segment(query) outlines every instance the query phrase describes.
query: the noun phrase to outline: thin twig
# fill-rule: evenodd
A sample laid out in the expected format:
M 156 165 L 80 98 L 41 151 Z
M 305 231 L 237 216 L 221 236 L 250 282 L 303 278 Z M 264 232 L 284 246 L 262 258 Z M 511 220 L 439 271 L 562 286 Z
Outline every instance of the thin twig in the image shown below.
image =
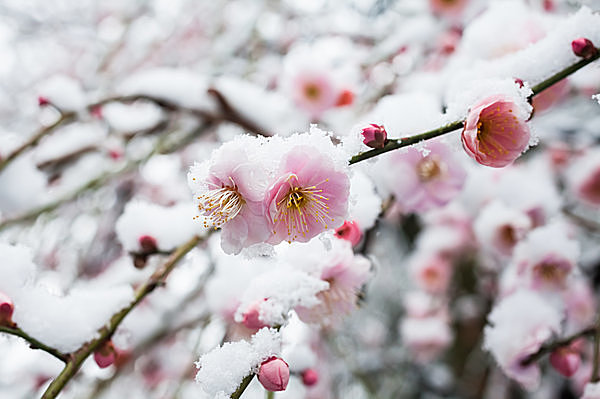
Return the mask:
M 600 381 L 600 314 L 597 317 L 594 334 L 594 339 L 593 368 L 591 376 L 591 382 L 594 383 Z
M 42 399 L 55 399 L 65 386 L 77 372 L 86 358 L 97 349 L 105 342 L 109 340 L 123 320 L 141 301 L 157 287 L 164 284 L 168 276 L 182 258 L 195 247 L 201 240 L 200 236 L 195 236 L 189 240 L 174 251 L 164 264 L 155 271 L 145 283 L 136 290 L 133 301 L 126 307 L 112 316 L 107 325 L 98 331 L 98 337 L 85 344 L 71 355 L 71 357 L 62 371 L 52 382 L 48 387 L 42 396 Z
M 11 162 L 28 149 L 35 146 L 43 137 L 49 134 L 62 125 L 71 122 L 75 119 L 76 114 L 71 112 L 62 113 L 59 119 L 50 125 L 46 126 L 42 128 L 16 149 L 4 159 L 0 160 L 0 172 L 8 166 Z
M 455 131 L 464 127 L 465 120 L 455 121 L 441 127 L 422 133 L 407 137 L 389 140 L 383 148 L 379 149 L 375 149 L 360 153 L 352 157 L 348 163 L 353 164 L 393 150 L 405 147 L 417 143 L 421 141 L 431 139 Z M 572 74 L 592 62 L 600 58 L 600 50 L 595 56 L 588 59 L 583 59 L 574 64 L 569 66 L 532 87 L 532 97 L 542 92 L 561 80 Z
M 536 352 L 532 354 L 521 362 L 524 366 L 529 365 L 537 361 L 544 356 L 551 353 L 556 349 L 570 345 L 571 343 L 580 338 L 594 334 L 596 331 L 596 327 L 589 327 L 563 339 L 558 340 L 548 344 L 544 345 Z
M 46 352 L 60 360 L 66 363 L 70 360 L 70 356 L 52 347 L 41 342 L 35 338 L 31 336 L 17 326 L 13 327 L 1 326 L 0 324 L 0 332 L 2 332 L 20 337 L 29 343 L 30 347 L 33 349 L 38 349 Z

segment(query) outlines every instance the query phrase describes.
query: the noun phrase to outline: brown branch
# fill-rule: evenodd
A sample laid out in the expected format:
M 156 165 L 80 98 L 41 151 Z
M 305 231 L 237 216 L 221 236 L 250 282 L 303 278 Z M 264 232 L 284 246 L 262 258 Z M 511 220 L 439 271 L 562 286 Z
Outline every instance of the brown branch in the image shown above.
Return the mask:
M 70 358 L 69 354 L 62 353 L 62 352 L 50 346 L 45 344 L 33 337 L 28 334 L 17 326 L 4 326 L 0 325 L 0 331 L 12 335 L 17 336 L 27 341 L 32 349 L 38 349 L 46 352 L 60 360 L 66 363 L 68 362 Z
M 542 346 L 538 351 L 532 354 L 521 362 L 522 365 L 525 366 L 529 365 L 537 361 L 544 356 L 551 353 L 558 348 L 570 345 L 571 343 L 580 338 L 593 335 L 596 331 L 596 327 L 589 327 L 570 336 L 553 342 Z
M 55 399 L 69 381 L 75 376 L 82 364 L 94 351 L 111 338 L 114 333 L 123 320 L 145 297 L 156 289 L 159 285 L 164 285 L 167 278 L 180 260 L 189 252 L 200 243 L 201 237 L 195 236 L 175 250 L 163 265 L 156 270 L 145 283 L 136 290 L 133 301 L 129 305 L 112 316 L 107 325 L 98 331 L 98 337 L 85 344 L 71 355 L 71 357 L 62 371 L 52 382 L 48 387 L 42 396 L 42 399 Z

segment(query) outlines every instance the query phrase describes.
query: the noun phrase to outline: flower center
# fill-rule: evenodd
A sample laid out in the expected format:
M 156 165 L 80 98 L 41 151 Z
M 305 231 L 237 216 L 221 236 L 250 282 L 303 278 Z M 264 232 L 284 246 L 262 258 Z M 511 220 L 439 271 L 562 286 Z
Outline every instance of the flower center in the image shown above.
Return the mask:
M 434 157 L 428 156 L 419 161 L 416 167 L 418 176 L 421 181 L 424 182 L 430 181 L 438 177 L 442 174 L 442 167 L 438 161 Z
M 245 202 L 234 183 L 233 186 L 224 186 L 220 188 L 211 190 L 197 197 L 199 201 L 198 207 L 201 213 L 208 218 L 204 220 L 204 225 L 207 229 L 211 225 L 216 229 L 239 214 L 245 204 Z
M 305 87 L 304 91 L 306 96 L 309 100 L 314 101 L 318 100 L 318 99 L 320 95 L 320 88 L 315 84 L 307 84 Z
M 329 214 L 328 197 L 322 195 L 323 190 L 318 188 L 319 184 L 307 187 L 293 186 L 291 180 L 293 179 L 297 181 L 297 176 L 293 174 L 288 178 L 289 190 L 276 204 L 276 216 L 274 220 L 275 223 L 284 223 L 287 227 L 287 233 L 289 241 L 296 239 L 300 233 L 304 238 L 310 229 L 309 222 L 313 221 L 324 226 L 327 230 L 329 220 L 334 221 L 327 215 Z
M 562 286 L 566 278 L 568 271 L 563 267 L 559 263 L 550 261 L 544 261 L 534 267 L 534 274 L 543 282 L 550 285 L 557 286 Z

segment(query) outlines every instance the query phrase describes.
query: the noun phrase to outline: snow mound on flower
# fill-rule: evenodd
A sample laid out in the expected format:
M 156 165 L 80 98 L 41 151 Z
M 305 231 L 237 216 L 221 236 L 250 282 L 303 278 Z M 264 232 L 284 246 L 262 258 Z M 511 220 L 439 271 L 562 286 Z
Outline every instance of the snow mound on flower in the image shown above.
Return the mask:
M 244 340 L 226 343 L 201 356 L 196 365 L 199 370 L 196 376 L 196 380 L 204 392 L 216 398 L 225 398 L 234 393 L 244 377 L 258 371 L 258 368 L 262 362 L 272 356 L 278 356 L 281 350 L 281 338 L 280 333 L 273 329 L 263 328 L 254 335 L 250 342 Z
M 81 85 L 81 83 L 65 75 L 55 75 L 42 83 L 38 89 L 38 95 L 46 99 L 53 105 L 57 107 L 62 111 L 77 111 L 83 109 L 86 104 L 85 94 Z
M 240 323 L 243 319 L 243 314 L 253 305 L 260 301 L 259 310 L 260 319 L 265 323 L 271 325 L 283 324 L 289 312 L 298 305 L 309 308 L 319 304 L 316 294 L 328 288 L 329 284 L 321 279 L 311 276 L 304 272 L 287 267 L 279 267 L 254 278 L 242 296 L 241 302 L 234 319 Z

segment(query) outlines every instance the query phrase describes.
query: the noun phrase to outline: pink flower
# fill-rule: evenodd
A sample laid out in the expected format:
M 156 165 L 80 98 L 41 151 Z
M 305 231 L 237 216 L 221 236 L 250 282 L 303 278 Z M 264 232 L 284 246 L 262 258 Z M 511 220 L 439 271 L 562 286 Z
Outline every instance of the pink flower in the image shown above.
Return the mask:
M 261 302 L 266 301 L 266 299 L 262 300 L 264 301 L 257 302 L 253 304 L 250 308 L 245 311 L 243 315 L 242 324 L 249 329 L 253 330 L 257 330 L 269 326 L 261 320 L 260 315 L 260 308 Z
M 527 148 L 530 138 L 529 128 L 522 114 L 515 103 L 498 95 L 494 95 L 485 99 L 470 109 L 461 137 L 463 146 L 468 155 L 479 163 L 488 166 L 497 168 L 506 166 L 513 162 Z
M 258 375 L 258 379 L 265 389 L 272 392 L 283 391 L 285 390 L 288 384 L 290 375 L 288 364 L 280 358 L 275 357 L 271 357 L 261 364 Z
M 387 133 L 383 125 L 370 124 L 370 125 L 362 129 L 361 133 L 364 139 L 363 143 L 369 147 L 374 148 L 383 148 L 387 141 Z
M 370 262 L 364 257 L 354 255 L 348 242 L 342 241 L 334 241 L 332 255 L 323 261 L 326 266 L 322 269 L 320 278 L 329 283 L 329 288 L 316 294 L 321 303 L 310 308 L 299 306 L 295 309 L 301 320 L 310 323 L 320 323 L 324 325 L 332 325 L 356 308 L 359 291 L 370 275 Z
M 383 169 L 381 174 L 384 184 L 394 195 L 397 202 L 403 207 L 405 212 L 415 212 L 428 210 L 445 205 L 460 193 L 466 177 L 465 171 L 448 146 L 438 140 L 432 140 L 423 145 L 425 154 L 415 147 L 410 147 L 404 152 L 398 151 L 389 155 L 381 165 Z
M 355 221 L 345 221 L 343 225 L 336 229 L 335 232 L 336 237 L 349 241 L 353 245 L 351 246 L 356 246 L 360 241 L 362 237 L 362 233 L 358 225 Z
M 345 172 L 336 167 L 332 159 L 318 148 L 308 145 L 297 144 L 292 146 L 282 158 L 277 179 L 267 192 L 264 204 L 273 234 L 269 242 L 273 244 L 279 243 L 285 240 L 289 242 L 293 241 L 306 242 L 320 233 L 327 230 L 338 227 L 343 221 L 348 211 L 349 179 Z
M 336 106 L 338 99 L 338 92 L 332 79 L 326 71 L 317 71 L 305 70 L 299 72 L 292 82 L 293 88 L 293 100 L 297 105 L 309 113 L 313 117 L 317 118 L 325 111 Z
M 416 284 L 425 291 L 431 294 L 441 294 L 446 290 L 449 284 L 452 273 L 452 266 L 449 260 L 440 256 L 433 254 L 425 254 L 423 255 L 418 255 L 411 260 L 411 271 Z
M 11 325 L 13 324 L 12 320 L 12 316 L 14 311 L 14 306 L 12 301 L 7 295 L 0 291 L 0 325 Z
M 268 223 L 265 217 L 262 200 L 268 183 L 268 176 L 264 166 L 260 161 L 261 144 L 258 140 L 248 136 L 244 136 L 221 146 L 214 154 L 209 163 L 197 164 L 192 167 L 188 175 L 188 181 L 194 192 L 194 199 L 201 215 L 205 217 L 204 221 L 205 227 L 222 228 L 221 240 L 223 249 L 228 254 L 238 254 L 242 248 L 266 241 L 270 234 Z

